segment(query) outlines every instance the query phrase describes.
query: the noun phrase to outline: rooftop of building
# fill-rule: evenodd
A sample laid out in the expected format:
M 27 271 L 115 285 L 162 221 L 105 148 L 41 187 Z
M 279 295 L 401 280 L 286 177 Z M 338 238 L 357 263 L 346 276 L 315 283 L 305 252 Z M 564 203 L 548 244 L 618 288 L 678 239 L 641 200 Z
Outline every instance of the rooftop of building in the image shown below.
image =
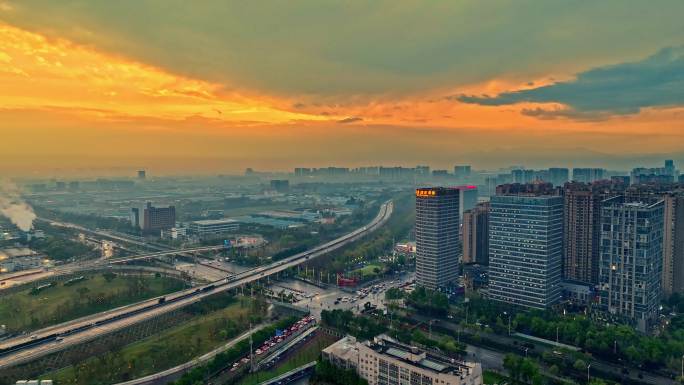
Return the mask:
M 208 225 L 218 225 L 225 224 L 238 223 L 238 221 L 231 219 L 226 218 L 224 219 L 214 219 L 200 220 L 192 222 L 194 224 L 207 226 Z
M 19 247 L 21 248 L 10 248 L 0 249 L 0 256 L 3 256 L 7 258 L 12 258 L 30 256 L 38 255 L 38 253 L 34 251 L 29 248 Z M 1 260 L 5 258 L 0 258 Z
M 553 184 L 540 181 L 530 183 L 513 183 L 500 185 L 496 187 L 496 196 L 526 196 L 530 197 L 551 196 L 559 196 L 561 191 L 560 188 L 554 186 Z
M 601 202 L 605 207 L 612 206 L 620 206 L 629 208 L 640 209 L 646 209 L 650 208 L 655 207 L 663 203 L 663 199 L 659 196 L 650 198 L 642 197 L 637 197 L 621 195 L 617 195 L 606 199 Z
M 416 197 L 424 198 L 428 198 L 437 196 L 458 195 L 460 189 L 456 187 L 422 187 L 416 189 Z
M 374 340 L 365 342 L 368 347 L 380 354 L 389 356 L 393 358 L 423 369 L 437 373 L 448 374 L 459 376 L 469 375 L 474 365 L 465 361 L 442 356 L 419 348 L 401 343 L 385 335 L 381 335 L 374 338 Z
M 351 336 L 346 336 L 333 344 L 324 349 L 323 352 L 327 354 L 332 354 L 336 357 L 343 360 L 348 361 L 356 361 L 358 352 L 357 349 L 357 341 L 355 337 Z

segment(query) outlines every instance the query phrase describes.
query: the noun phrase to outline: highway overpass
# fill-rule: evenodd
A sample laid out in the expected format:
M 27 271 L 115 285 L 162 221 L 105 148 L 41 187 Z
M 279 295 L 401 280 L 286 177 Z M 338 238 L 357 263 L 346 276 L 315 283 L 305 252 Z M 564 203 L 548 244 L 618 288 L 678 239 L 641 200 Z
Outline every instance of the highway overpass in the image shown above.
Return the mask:
M 381 227 L 391 216 L 393 209 L 393 201 L 388 201 L 382 204 L 376 217 L 368 224 L 350 233 L 306 251 L 267 265 L 248 270 L 205 285 L 129 305 L 42 329 L 34 332 L 30 335 L 13 338 L 0 343 L 0 369 L 36 359 L 40 357 L 96 338 L 102 335 L 107 334 L 199 301 L 211 295 L 236 288 L 298 265 L 342 247 Z

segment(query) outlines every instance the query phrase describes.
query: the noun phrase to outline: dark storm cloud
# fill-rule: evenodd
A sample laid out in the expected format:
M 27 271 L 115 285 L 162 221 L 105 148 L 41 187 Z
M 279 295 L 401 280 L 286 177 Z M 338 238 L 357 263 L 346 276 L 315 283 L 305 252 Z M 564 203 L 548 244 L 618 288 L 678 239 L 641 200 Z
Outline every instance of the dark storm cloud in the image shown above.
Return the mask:
M 423 2 L 380 0 L 373 2 L 302 0 L 275 2 L 229 0 L 207 0 L 192 2 L 181 0 L 0 0 L 11 5 L 12 11 L 0 12 L 0 20 L 19 27 L 110 51 L 179 74 L 223 84 L 227 90 L 248 89 L 291 96 L 325 97 L 335 101 L 381 95 L 403 95 L 434 88 L 456 87 L 508 76 L 531 79 L 546 75 L 580 71 L 608 63 L 621 62 L 640 57 L 661 47 L 684 44 L 681 16 L 684 12 L 684 0 L 662 0 L 656 5 L 640 0 L 569 1 L 507 0 L 477 1 L 433 1 Z
M 524 110 L 527 115 L 543 118 L 563 116 L 593 119 L 613 114 L 621 115 L 638 113 L 644 107 L 666 107 L 684 105 L 684 47 L 669 47 L 643 60 L 596 68 L 579 74 L 575 80 L 563 82 L 526 90 L 504 93 L 497 96 L 464 96 L 457 97 L 461 102 L 497 106 L 523 102 L 546 103 L 560 103 L 568 106 L 571 110 L 550 111 L 541 109 Z

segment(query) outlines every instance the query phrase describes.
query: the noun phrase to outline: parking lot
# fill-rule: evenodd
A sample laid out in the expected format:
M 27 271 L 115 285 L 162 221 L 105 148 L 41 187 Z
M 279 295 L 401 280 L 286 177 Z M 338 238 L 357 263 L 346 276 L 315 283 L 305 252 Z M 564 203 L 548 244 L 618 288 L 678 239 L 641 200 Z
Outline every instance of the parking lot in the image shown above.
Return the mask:
M 322 310 L 329 310 L 338 309 L 351 310 L 355 312 L 360 312 L 368 302 L 379 309 L 385 309 L 384 299 L 386 290 L 392 287 L 398 287 L 407 284 L 413 279 L 413 275 L 407 274 L 400 278 L 390 279 L 375 282 L 366 286 L 361 286 L 357 288 L 347 288 L 346 290 L 333 286 L 324 289 L 308 283 L 296 280 L 287 280 L 275 282 L 270 288 L 277 293 L 284 289 L 288 293 L 292 293 L 296 299 L 295 305 L 308 309 L 315 318 L 320 319 L 320 314 Z

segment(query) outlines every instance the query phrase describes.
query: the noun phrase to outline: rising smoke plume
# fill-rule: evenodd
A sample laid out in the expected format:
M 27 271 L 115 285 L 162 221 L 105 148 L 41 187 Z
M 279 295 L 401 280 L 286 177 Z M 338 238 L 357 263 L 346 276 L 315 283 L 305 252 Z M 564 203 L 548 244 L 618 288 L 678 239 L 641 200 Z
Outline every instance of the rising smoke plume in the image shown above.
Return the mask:
M 0 215 L 5 216 L 22 231 L 29 231 L 33 226 L 33 220 L 37 217 L 30 205 L 28 205 L 21 197 L 20 189 L 11 181 L 3 180 L 0 183 Z

